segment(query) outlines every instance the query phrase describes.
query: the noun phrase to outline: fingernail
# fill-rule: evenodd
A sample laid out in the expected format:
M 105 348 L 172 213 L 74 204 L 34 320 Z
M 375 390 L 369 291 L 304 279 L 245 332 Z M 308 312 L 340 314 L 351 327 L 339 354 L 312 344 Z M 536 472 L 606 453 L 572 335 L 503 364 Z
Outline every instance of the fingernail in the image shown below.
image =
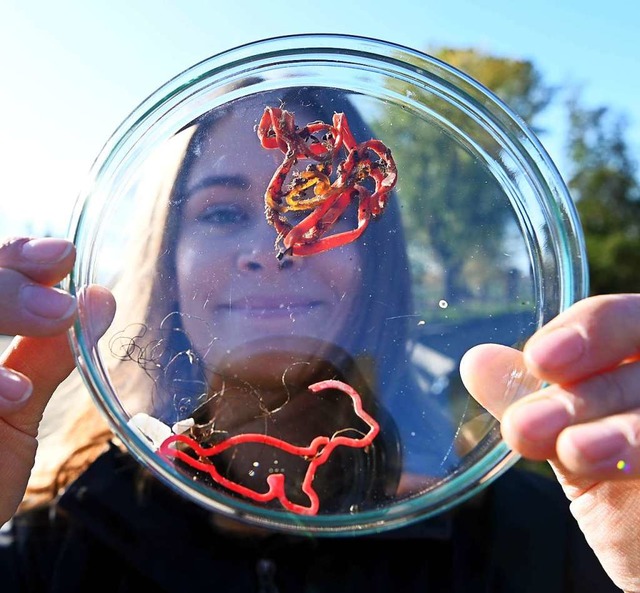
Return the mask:
M 570 327 L 561 327 L 546 334 L 532 338 L 525 348 L 524 353 L 526 358 L 543 370 L 557 370 L 577 361 L 584 354 L 584 339 L 577 329 Z
M 573 427 L 569 437 L 572 444 L 586 460 L 593 464 L 615 464 L 622 458 L 629 446 L 629 442 L 626 436 L 618 427 L 600 423 L 595 423 Z
M 22 254 L 25 259 L 35 263 L 45 263 L 50 264 L 58 262 L 65 258 L 71 251 L 74 245 L 69 241 L 64 239 L 54 238 L 31 239 L 22 245 Z
M 32 391 L 32 386 L 30 382 L 27 378 L 20 374 L 4 367 L 0 367 L 0 398 L 12 403 L 18 403 L 27 399 L 30 395 Z
M 511 411 L 511 421 L 517 423 L 527 440 L 534 441 L 541 441 L 556 437 L 565 428 L 571 423 L 571 416 L 566 404 L 556 398 L 549 397 L 530 402 L 519 404 Z
M 28 311 L 37 316 L 49 319 L 63 319 L 70 316 L 75 311 L 75 299 L 69 294 L 63 291 L 54 288 L 30 284 L 24 286 L 21 290 L 21 302 Z

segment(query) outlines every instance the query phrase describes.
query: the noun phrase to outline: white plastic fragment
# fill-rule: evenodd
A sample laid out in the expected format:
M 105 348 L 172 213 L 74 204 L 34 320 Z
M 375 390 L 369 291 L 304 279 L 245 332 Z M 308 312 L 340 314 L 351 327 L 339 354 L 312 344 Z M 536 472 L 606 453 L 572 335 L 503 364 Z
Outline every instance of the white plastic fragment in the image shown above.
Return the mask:
M 193 418 L 187 418 L 177 422 L 172 426 L 172 430 L 174 434 L 181 434 L 187 431 L 196 424 Z
M 140 412 L 131 417 L 127 424 L 135 431 L 149 441 L 156 451 L 164 441 L 173 434 L 170 427 L 159 420 L 145 413 Z

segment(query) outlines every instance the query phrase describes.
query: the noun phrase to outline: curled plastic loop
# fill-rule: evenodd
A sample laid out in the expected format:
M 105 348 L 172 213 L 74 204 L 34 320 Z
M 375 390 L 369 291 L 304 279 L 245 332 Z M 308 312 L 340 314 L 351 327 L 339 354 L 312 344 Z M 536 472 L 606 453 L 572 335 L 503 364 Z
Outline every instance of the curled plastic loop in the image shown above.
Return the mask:
M 287 255 L 304 256 L 318 253 L 353 242 L 363 233 L 371 219 L 380 215 L 397 180 L 397 167 L 389 149 L 376 138 L 358 144 L 350 130 L 345 113 L 334 113 L 331 125 L 317 120 L 300 128 L 295 125 L 293 114 L 280 108 L 267 107 L 257 127 L 258 138 L 265 149 L 281 149 L 285 159 L 277 168 L 265 192 L 265 212 L 267 220 L 277 231 L 276 245 L 279 259 Z M 349 206 L 357 198 L 358 203 L 356 228 L 331 234 L 327 233 Z M 299 211 L 311 211 L 306 217 L 294 226 L 285 214 Z M 292 169 L 299 160 L 312 161 L 304 171 L 292 173 Z M 335 167 L 335 180 L 331 179 Z

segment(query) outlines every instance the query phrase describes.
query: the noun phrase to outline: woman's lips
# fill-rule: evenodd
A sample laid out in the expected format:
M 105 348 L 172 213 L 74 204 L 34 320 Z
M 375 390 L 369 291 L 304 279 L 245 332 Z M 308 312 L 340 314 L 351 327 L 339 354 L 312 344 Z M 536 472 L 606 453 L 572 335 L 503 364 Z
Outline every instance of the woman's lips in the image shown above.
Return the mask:
M 300 314 L 305 314 L 317 309 L 325 305 L 326 301 L 315 299 L 301 299 L 297 297 L 294 299 L 280 298 L 276 299 L 266 298 L 249 298 L 236 300 L 229 303 L 220 304 L 217 308 L 221 311 L 231 313 L 237 313 L 247 316 L 257 318 L 289 318 L 293 315 Z

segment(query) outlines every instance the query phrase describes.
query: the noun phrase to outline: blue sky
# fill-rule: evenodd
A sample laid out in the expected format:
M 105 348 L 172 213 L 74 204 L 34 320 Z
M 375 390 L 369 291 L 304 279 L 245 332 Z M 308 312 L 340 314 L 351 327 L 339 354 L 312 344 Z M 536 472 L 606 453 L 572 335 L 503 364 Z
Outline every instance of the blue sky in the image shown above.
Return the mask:
M 539 0 L 535 3 L 518 0 L 459 0 L 436 2 L 429 0 L 381 0 L 304 3 L 276 0 L 236 0 L 226 6 L 218 0 L 57 0 L 0 0 L 0 228 L 0 236 L 46 232 L 64 235 L 75 198 L 92 161 L 110 134 L 137 104 L 160 85 L 195 62 L 236 45 L 271 36 L 298 33 L 323 32 L 346 33 L 376 37 L 426 51 L 437 46 L 470 47 L 498 55 L 533 60 L 548 84 L 580 85 L 588 105 L 607 105 L 629 119 L 628 139 L 637 161 L 640 157 L 640 90 L 638 32 L 640 25 L 640 4 L 629 0 Z M 542 135 L 541 140 L 562 170 L 561 134 Z

